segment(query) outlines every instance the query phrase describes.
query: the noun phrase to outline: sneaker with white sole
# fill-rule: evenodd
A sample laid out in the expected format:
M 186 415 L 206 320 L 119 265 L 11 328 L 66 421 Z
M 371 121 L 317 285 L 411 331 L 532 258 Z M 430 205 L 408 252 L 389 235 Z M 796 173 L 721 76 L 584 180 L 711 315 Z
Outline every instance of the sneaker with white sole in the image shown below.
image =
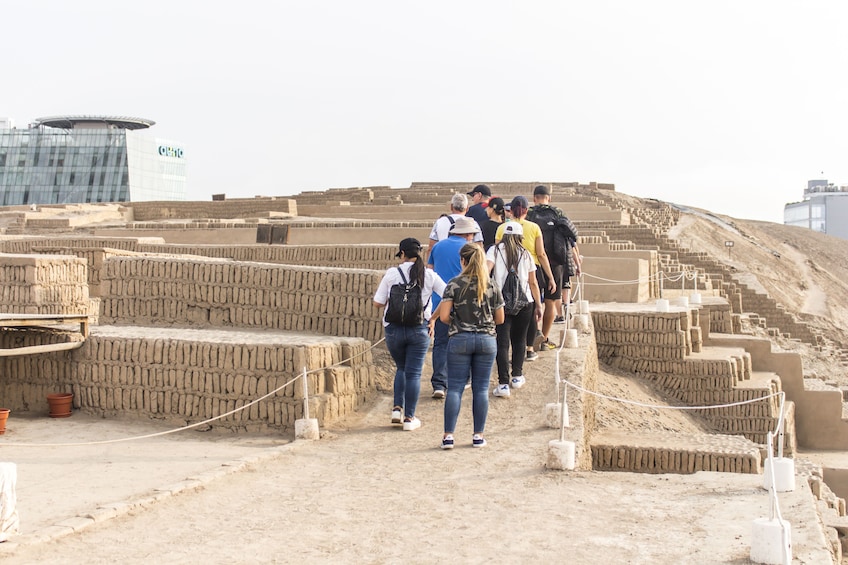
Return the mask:
M 511 380 L 511 387 L 517 389 L 522 387 L 526 382 L 526 380 L 524 376 L 519 375 L 517 376 L 513 376 Z
M 409 418 L 408 417 L 404 419 L 403 426 L 403 431 L 412 431 L 417 429 L 421 427 L 421 421 L 416 417 Z
M 432 398 L 437 399 L 444 399 L 445 397 L 445 391 L 440 389 L 434 390 L 434 391 L 432 395 Z
M 533 361 L 537 360 L 539 356 L 537 352 L 528 350 L 526 353 L 526 361 Z
M 494 388 L 493 392 L 493 396 L 500 397 L 510 397 L 510 388 L 508 384 L 499 384 Z
M 476 448 L 480 448 L 486 446 L 487 444 L 486 440 L 479 434 L 474 434 L 472 440 L 472 447 Z
M 394 424 L 402 424 L 402 408 L 398 406 L 395 406 L 392 411 L 391 416 L 391 422 Z
M 554 323 L 557 324 L 563 324 L 565 323 L 565 319 L 564 316 L 556 316 L 554 320 Z
M 441 449 L 454 449 L 454 438 L 452 434 L 447 434 L 442 440 L 441 445 Z

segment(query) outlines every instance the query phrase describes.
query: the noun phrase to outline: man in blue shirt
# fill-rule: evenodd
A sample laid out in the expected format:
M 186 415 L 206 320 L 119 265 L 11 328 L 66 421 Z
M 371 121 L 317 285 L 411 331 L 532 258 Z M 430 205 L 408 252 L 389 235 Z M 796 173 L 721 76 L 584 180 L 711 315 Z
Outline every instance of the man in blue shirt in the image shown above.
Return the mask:
M 435 243 L 429 252 L 427 267 L 433 269 L 446 283 L 461 273 L 460 256 L 460 250 L 465 244 L 473 241 L 476 235 L 480 233 L 480 229 L 476 222 L 470 217 L 458 217 L 449 232 L 449 236 Z M 444 399 L 447 386 L 447 347 L 449 326 L 443 323 L 436 317 L 434 329 L 434 342 L 432 355 L 433 375 L 431 379 L 433 390 L 433 398 Z M 440 297 L 434 294 L 432 297 L 434 314 L 440 301 Z

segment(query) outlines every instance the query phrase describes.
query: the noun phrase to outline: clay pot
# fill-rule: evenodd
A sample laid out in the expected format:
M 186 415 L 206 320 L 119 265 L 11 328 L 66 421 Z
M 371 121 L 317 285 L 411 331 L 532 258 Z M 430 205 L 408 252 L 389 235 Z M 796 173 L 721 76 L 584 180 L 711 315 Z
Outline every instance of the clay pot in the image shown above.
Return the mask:
M 6 430 L 6 425 L 8 417 L 10 413 L 10 409 L 0 408 L 0 434 L 4 434 Z
M 73 393 L 56 393 L 54 394 L 48 394 L 47 398 L 49 406 L 49 417 L 56 418 L 70 417 L 72 414 L 72 407 Z

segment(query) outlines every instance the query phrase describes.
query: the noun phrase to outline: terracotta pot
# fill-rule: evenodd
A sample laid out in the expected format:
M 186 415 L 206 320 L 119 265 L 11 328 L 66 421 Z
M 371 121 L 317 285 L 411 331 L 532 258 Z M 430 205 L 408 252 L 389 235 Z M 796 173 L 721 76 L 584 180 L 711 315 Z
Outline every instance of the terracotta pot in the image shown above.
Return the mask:
M 47 398 L 49 406 L 49 417 L 56 418 L 70 417 L 72 414 L 72 407 L 73 393 L 57 393 L 55 394 L 48 394 Z
M 0 434 L 4 434 L 6 430 L 6 425 L 8 417 L 10 413 L 10 409 L 0 408 Z

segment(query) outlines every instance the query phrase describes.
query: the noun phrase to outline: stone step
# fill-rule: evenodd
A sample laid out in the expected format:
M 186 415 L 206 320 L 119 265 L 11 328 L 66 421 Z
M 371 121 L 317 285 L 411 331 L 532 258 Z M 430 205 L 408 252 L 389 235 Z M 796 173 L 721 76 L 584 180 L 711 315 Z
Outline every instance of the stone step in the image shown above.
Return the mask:
M 758 445 L 741 436 L 710 434 L 691 434 L 672 432 L 630 432 L 615 430 L 606 430 L 593 435 L 591 442 L 593 471 L 621 471 L 628 472 L 690 474 L 700 471 L 733 472 L 738 473 L 757 474 L 761 472 L 761 451 Z

